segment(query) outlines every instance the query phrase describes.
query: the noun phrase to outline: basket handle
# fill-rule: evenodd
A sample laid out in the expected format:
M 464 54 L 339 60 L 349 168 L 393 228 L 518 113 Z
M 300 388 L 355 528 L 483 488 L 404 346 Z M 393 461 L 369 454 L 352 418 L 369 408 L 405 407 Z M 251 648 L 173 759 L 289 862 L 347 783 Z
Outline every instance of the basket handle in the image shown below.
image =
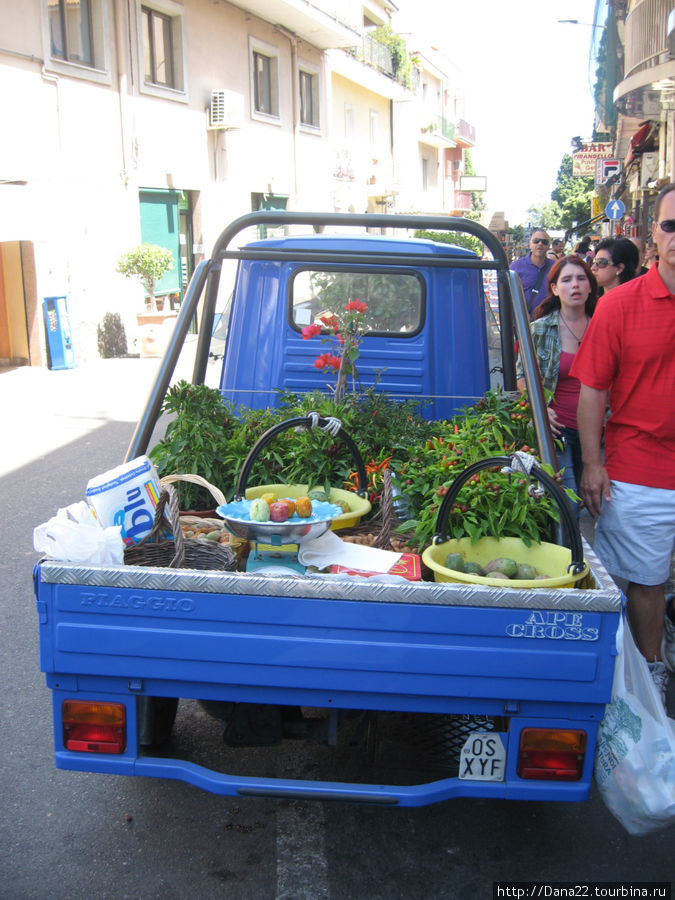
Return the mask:
M 288 419 L 268 429 L 258 440 L 249 453 L 245 460 L 237 482 L 234 499 L 238 501 L 244 499 L 248 479 L 253 466 L 261 450 L 282 432 L 295 427 L 314 427 L 323 428 L 331 424 L 327 418 L 307 416 Z M 356 468 L 358 476 L 358 488 L 356 493 L 363 498 L 367 495 L 367 477 L 363 460 L 359 451 L 353 440 L 344 430 L 341 425 L 335 436 L 342 438 L 351 452 Z
M 532 465 L 529 475 L 543 485 L 552 497 L 559 509 L 571 546 L 572 562 L 569 568 L 576 575 L 585 568 L 580 530 L 574 514 L 565 494 L 552 478 L 537 465 Z M 514 462 L 517 457 L 511 456 L 496 456 L 486 458 L 470 465 L 455 478 L 440 506 L 436 523 L 436 532 L 433 539 L 434 544 L 441 543 L 447 540 L 446 530 L 449 513 L 461 489 L 469 478 L 482 470 L 496 465 L 507 466 L 517 472 Z
M 222 491 L 197 474 L 188 473 L 186 474 L 174 474 L 163 476 L 160 480 L 161 487 L 178 481 L 182 481 L 196 484 L 208 490 L 215 500 L 218 506 L 226 504 L 226 498 Z
M 185 541 L 180 522 L 180 516 L 176 491 L 169 483 L 162 487 L 155 513 L 153 525 L 149 533 L 134 546 L 139 547 L 147 543 L 158 542 L 163 538 L 166 527 L 167 518 L 169 522 L 173 536 L 175 551 L 175 555 L 169 564 L 169 568 L 179 568 L 183 566 L 185 555 Z M 165 516 L 165 510 L 168 506 L 168 517 Z

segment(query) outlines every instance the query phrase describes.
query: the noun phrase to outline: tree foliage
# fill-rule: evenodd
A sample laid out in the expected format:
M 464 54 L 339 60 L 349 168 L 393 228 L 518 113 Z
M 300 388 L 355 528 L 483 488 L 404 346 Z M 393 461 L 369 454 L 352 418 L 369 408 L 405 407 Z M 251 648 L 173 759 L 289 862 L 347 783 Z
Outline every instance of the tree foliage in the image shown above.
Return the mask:
M 117 271 L 126 277 L 138 279 L 145 289 L 151 301 L 154 301 L 154 291 L 156 283 L 164 274 L 174 268 L 173 256 L 170 250 L 155 244 L 144 243 L 133 248 L 120 256 L 117 265 Z
M 533 206 L 528 209 L 528 222 L 535 227 L 539 226 L 549 230 L 556 230 L 560 228 L 561 209 L 557 202 L 551 201 L 550 203 L 546 203 L 539 207 Z
M 562 159 L 557 178 L 556 186 L 551 195 L 551 200 L 559 205 L 560 213 L 558 228 L 571 229 L 575 223 L 581 223 L 591 218 L 591 198 L 593 193 L 594 183 L 593 177 L 572 176 L 572 169 L 573 163 L 572 154 L 566 153 Z

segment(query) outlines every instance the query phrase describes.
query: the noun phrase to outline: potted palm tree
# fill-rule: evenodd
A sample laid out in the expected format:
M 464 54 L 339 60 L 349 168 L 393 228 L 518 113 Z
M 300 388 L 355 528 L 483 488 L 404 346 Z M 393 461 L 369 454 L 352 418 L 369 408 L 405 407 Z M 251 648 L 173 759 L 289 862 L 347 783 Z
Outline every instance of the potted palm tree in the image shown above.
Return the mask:
M 159 302 L 160 298 L 155 298 L 155 286 L 158 280 L 167 272 L 174 268 L 173 256 L 170 250 L 155 244 L 143 243 L 122 254 L 117 263 L 117 271 L 126 277 L 139 279 L 146 292 L 146 312 L 152 312 L 160 310 Z M 163 298 L 161 298 L 161 304 L 163 309 Z

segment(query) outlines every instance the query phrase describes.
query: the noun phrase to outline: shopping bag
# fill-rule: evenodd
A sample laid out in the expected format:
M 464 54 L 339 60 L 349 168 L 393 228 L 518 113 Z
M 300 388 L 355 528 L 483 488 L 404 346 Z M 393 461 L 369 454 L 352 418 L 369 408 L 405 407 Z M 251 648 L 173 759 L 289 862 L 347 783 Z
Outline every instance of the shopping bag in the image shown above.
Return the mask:
M 668 717 L 659 693 L 651 677 L 646 661 L 636 646 L 629 628 L 622 620 L 617 633 L 617 655 L 611 700 L 599 729 L 595 763 L 595 779 L 602 797 L 608 808 L 631 835 L 644 835 L 675 822 L 675 721 Z

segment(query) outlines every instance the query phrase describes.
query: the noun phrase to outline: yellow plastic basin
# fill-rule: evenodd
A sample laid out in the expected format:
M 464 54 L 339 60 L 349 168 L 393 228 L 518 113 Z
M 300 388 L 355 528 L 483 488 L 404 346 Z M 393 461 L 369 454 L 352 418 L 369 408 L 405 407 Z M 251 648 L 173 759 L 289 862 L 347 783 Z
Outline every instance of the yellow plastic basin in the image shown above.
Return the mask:
M 351 510 L 338 516 L 331 522 L 331 530 L 335 530 L 352 527 L 360 521 L 361 517 L 371 511 L 371 503 L 366 499 L 353 492 L 335 488 L 331 488 L 329 498 L 330 502 L 342 501 L 348 503 Z M 272 484 L 246 488 L 245 499 L 253 499 L 265 493 L 273 493 L 280 498 L 286 497 L 295 499 L 306 494 L 309 488 L 307 484 Z
M 572 587 L 589 573 L 589 568 L 584 560 L 584 570 L 575 576 L 566 570 L 572 561 L 570 548 L 544 542 L 527 547 L 519 538 L 503 538 L 499 540 L 491 537 L 480 538 L 475 544 L 467 537 L 432 545 L 425 549 L 422 556 L 424 562 L 434 573 L 434 581 L 439 582 L 450 582 L 501 587 L 526 588 L 549 588 Z M 504 579 L 469 574 L 446 568 L 444 564 L 449 553 L 463 553 L 465 561 L 472 561 L 484 567 L 490 561 L 499 557 L 511 558 L 518 563 L 533 565 L 539 573 L 551 576 L 545 579 L 528 580 Z

